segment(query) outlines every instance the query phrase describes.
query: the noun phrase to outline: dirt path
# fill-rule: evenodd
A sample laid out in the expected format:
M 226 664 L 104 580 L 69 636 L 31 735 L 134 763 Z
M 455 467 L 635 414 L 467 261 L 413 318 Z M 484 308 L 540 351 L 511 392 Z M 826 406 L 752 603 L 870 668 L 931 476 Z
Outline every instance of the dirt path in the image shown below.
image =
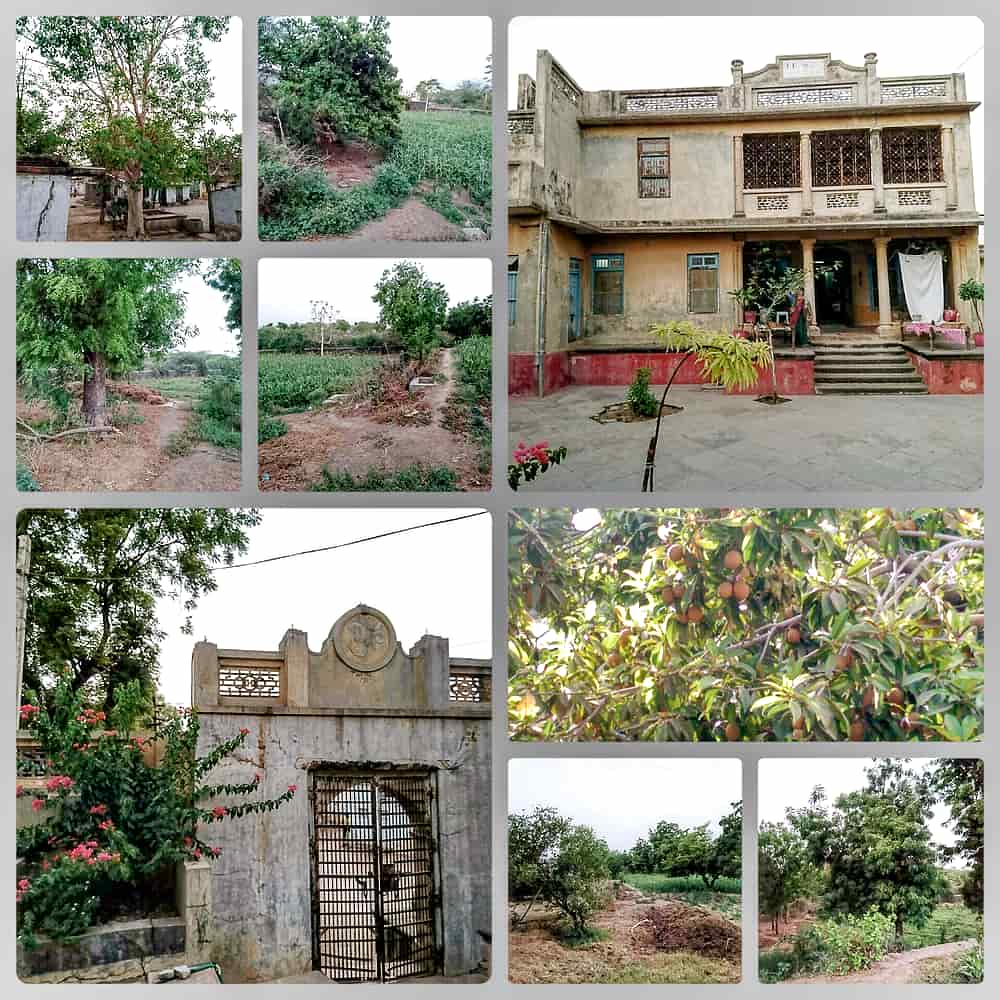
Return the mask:
M 924 960 L 950 958 L 975 946 L 976 942 L 971 940 L 938 945 L 891 954 L 863 971 L 842 976 L 830 976 L 808 977 L 784 980 L 787 984 L 833 984 L 856 983 L 889 984 L 904 984 L 913 982 L 920 965 Z
M 18 456 L 28 467 L 43 490 L 120 491 L 238 490 L 240 485 L 240 457 L 200 442 L 187 454 L 177 457 L 168 454 L 166 447 L 172 435 L 182 430 L 191 415 L 190 409 L 175 405 L 164 406 L 146 402 L 136 402 L 131 405 L 142 421 L 123 428 L 119 433 L 68 438 L 57 441 L 32 443 L 19 439 Z M 40 416 L 37 406 L 25 407 L 19 401 L 18 414 Z
M 462 227 L 449 221 L 417 197 L 410 197 L 400 205 L 392 209 L 381 218 L 372 220 L 348 236 L 339 238 L 374 240 L 453 241 L 466 240 Z
M 476 481 L 478 458 L 473 444 L 441 425 L 448 397 L 454 388 L 452 351 L 441 351 L 440 371 L 447 379 L 425 390 L 422 397 L 430 406 L 430 424 L 405 426 L 378 422 L 356 407 L 328 408 L 281 416 L 288 427 L 287 434 L 263 443 L 258 450 L 262 490 L 303 490 L 320 481 L 325 467 L 333 471 L 347 471 L 356 477 L 363 476 L 373 467 L 385 472 L 397 471 L 416 464 L 432 467 L 447 466 L 455 470 L 462 489 L 482 489 L 486 486 Z

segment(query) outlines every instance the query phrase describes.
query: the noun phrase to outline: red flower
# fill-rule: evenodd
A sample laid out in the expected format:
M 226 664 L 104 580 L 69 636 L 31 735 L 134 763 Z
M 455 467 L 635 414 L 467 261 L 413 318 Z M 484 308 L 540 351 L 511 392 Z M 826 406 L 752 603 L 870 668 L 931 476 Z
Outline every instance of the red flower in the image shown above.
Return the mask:
M 291 784 L 287 787 L 289 792 L 294 794 L 297 790 L 297 785 L 295 784 Z
M 22 878 L 22 879 L 18 881 L 17 886 L 20 891 L 25 892 L 30 889 L 30 880 L 26 878 Z
M 247 728 L 241 728 L 239 731 L 241 736 L 246 737 L 249 733 L 249 729 Z
M 89 813 L 92 815 L 100 815 L 102 816 L 106 814 L 108 807 L 104 804 L 100 804 L 94 806 L 90 808 Z
M 113 856 L 111 853 L 104 851 L 97 853 L 96 860 L 101 862 L 113 860 Z
M 45 800 L 38 798 L 34 798 L 32 801 L 32 810 L 36 812 L 41 810 L 45 804 Z
M 209 849 L 213 857 L 218 858 L 221 853 L 221 848 L 217 847 L 213 847 Z
M 49 778 L 46 782 L 46 789 L 50 792 L 55 792 L 61 789 L 67 790 L 73 786 L 74 782 L 70 777 L 62 775 L 57 775 Z
M 29 721 L 33 715 L 40 712 L 40 707 L 29 704 L 20 705 L 19 712 L 21 721 Z
M 193 856 L 196 860 L 200 860 L 202 854 L 201 849 L 195 848 L 193 852 Z
M 22 785 L 18 784 L 16 787 L 16 797 L 18 798 L 22 797 L 25 793 L 25 789 Z
M 99 825 L 99 829 L 106 831 L 110 831 L 116 828 L 115 827 L 113 821 L 109 819 L 102 821 Z
M 261 782 L 262 780 L 262 775 L 258 773 L 254 774 L 253 783 L 257 784 Z
M 212 809 L 212 813 L 215 818 L 220 819 L 224 817 L 227 813 L 226 807 L 217 806 Z

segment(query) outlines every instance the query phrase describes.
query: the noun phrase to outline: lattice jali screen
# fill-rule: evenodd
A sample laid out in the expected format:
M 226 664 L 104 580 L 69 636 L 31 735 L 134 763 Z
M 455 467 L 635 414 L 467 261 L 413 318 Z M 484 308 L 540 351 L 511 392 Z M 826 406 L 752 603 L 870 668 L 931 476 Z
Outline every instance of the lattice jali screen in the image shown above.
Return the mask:
M 947 97 L 947 85 L 945 80 L 929 81 L 920 83 L 882 84 L 881 89 L 882 102 L 887 103 L 899 101 L 926 99 L 938 99 Z
M 281 667 L 276 667 L 219 664 L 218 694 L 225 697 L 277 699 L 281 697 Z
M 551 78 L 554 92 L 561 95 L 575 105 L 579 103 L 581 96 L 581 92 L 577 86 L 563 73 L 553 66 Z
M 624 111 L 644 113 L 671 111 L 694 111 L 708 109 L 716 109 L 720 107 L 720 99 L 718 94 L 706 93 L 683 93 L 679 94 L 661 93 L 663 94 L 626 95 L 624 101 Z
M 507 128 L 508 134 L 515 135 L 533 134 L 535 117 L 534 111 L 526 113 L 509 113 L 507 120 Z
M 888 184 L 931 183 L 944 181 L 944 171 L 940 129 L 935 127 L 918 128 L 883 129 L 882 137 L 884 182 Z
M 787 211 L 790 206 L 789 198 L 787 194 L 775 194 L 773 195 L 758 195 L 756 198 L 756 206 L 758 211 Z
M 756 92 L 756 105 L 762 107 L 789 107 L 851 103 L 853 99 L 853 88 L 849 86 L 840 87 L 815 87 L 773 90 L 761 90 Z
M 455 702 L 478 703 L 491 703 L 492 685 L 491 675 L 478 672 L 457 671 L 453 670 L 450 675 L 449 682 L 449 696 L 451 701 Z
M 830 192 L 826 194 L 826 207 L 829 209 L 860 208 L 860 199 L 859 192 L 852 191 L 850 192 Z
M 774 134 L 745 134 L 743 138 L 744 184 L 745 189 L 794 188 L 800 187 L 800 141 L 798 133 L 778 133 Z
M 898 203 L 901 207 L 930 207 L 932 204 L 931 190 L 927 189 L 900 190 L 897 195 Z
M 867 185 L 871 183 L 871 158 L 869 136 L 865 130 L 851 131 L 822 131 L 813 133 L 811 137 L 812 182 L 815 187 L 834 187 L 858 185 Z

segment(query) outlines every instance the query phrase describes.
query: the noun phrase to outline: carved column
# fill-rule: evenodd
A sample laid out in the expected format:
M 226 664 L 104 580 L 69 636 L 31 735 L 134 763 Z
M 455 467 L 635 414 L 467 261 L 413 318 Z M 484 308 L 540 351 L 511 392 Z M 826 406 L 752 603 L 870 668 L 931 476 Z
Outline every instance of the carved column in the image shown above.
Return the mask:
M 869 131 L 871 170 L 874 199 L 874 212 L 877 214 L 886 213 L 882 153 L 882 128 L 873 128 Z
M 800 134 L 800 179 L 803 217 L 814 215 L 812 187 L 811 142 L 811 131 L 803 130 Z
M 744 201 L 744 163 L 743 140 L 742 135 L 736 135 L 733 139 L 734 200 L 735 209 L 734 214 L 738 217 L 745 216 Z
M 957 189 L 957 176 L 955 154 L 954 132 L 952 127 L 942 127 L 941 132 L 942 159 L 946 186 L 946 211 L 956 211 L 958 206 Z
M 814 238 L 802 238 L 801 242 L 804 278 L 804 291 L 809 313 L 809 335 L 818 334 L 820 329 L 817 323 L 816 316 L 815 278 L 814 265 L 814 249 L 816 241 Z
M 888 251 L 889 237 L 880 236 L 873 238 L 876 254 L 876 263 L 878 298 L 879 318 L 877 333 L 879 337 L 895 339 L 896 335 L 892 322 L 890 288 L 888 266 Z

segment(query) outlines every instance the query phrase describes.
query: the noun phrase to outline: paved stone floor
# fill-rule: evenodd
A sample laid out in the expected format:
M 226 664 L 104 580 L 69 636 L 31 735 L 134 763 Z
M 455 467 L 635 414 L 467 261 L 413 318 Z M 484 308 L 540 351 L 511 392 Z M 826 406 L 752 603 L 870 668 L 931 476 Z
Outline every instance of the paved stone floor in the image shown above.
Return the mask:
M 697 387 L 674 387 L 667 400 L 685 409 L 664 419 L 657 453 L 656 492 L 696 491 L 875 490 L 939 492 L 980 488 L 983 476 L 983 396 L 795 396 L 786 404 L 771 406 L 756 402 L 752 396 L 731 396 Z M 625 388 L 572 386 L 543 398 L 515 397 L 510 400 L 510 443 L 546 441 L 569 448 L 567 459 L 519 491 L 640 490 L 645 452 L 653 422 L 599 423 L 589 418 L 607 404 L 623 400 Z

